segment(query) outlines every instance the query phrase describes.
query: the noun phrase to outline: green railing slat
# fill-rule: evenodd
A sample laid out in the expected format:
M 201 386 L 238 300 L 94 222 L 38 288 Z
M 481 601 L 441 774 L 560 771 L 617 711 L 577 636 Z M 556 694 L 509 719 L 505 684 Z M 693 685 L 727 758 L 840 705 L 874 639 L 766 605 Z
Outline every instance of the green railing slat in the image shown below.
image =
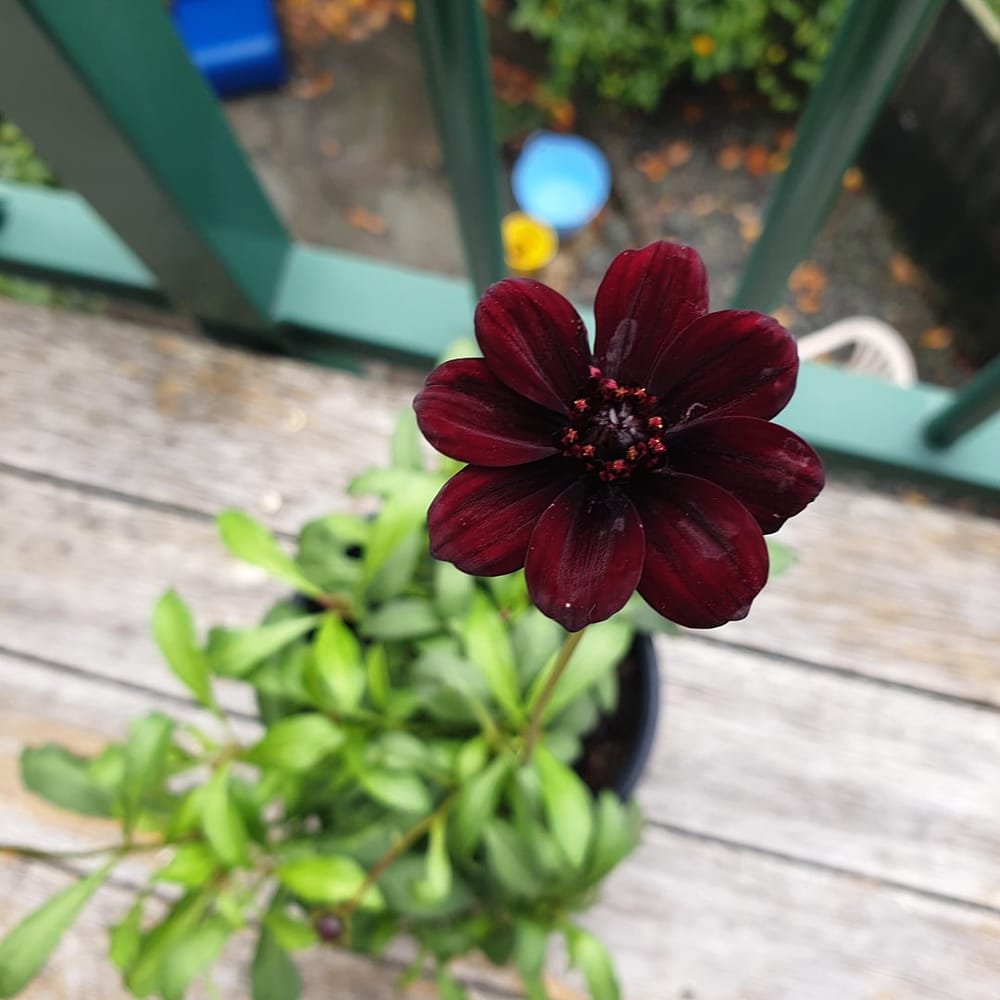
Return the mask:
M 484 19 L 478 0 L 417 0 L 415 19 L 425 78 L 450 181 L 471 280 L 478 293 L 505 275 L 505 267 L 500 235 L 500 205 L 492 91 L 488 65 L 489 56 Z
M 819 81 L 813 90 L 796 129 L 796 139 L 788 166 L 779 180 L 767 212 L 763 232 L 752 249 L 733 302 L 736 307 L 770 311 L 780 303 L 787 278 L 796 264 L 806 255 L 839 190 L 843 171 L 854 162 L 862 143 L 903 68 L 942 4 L 942 0 L 853 0 L 836 35 Z
M 173 304 L 211 324 L 242 329 L 256 339 L 274 343 L 280 336 L 269 318 L 291 242 L 252 173 L 216 101 L 186 55 L 160 0 L 5 0 L 0 41 L 0 106 L 23 128 L 63 181 L 84 196 L 152 271 Z
M 1000 356 L 998 356 L 959 390 L 952 400 L 941 408 L 926 424 L 925 436 L 928 443 L 939 448 L 951 446 L 970 431 L 1000 411 Z M 993 466 L 1000 468 L 1000 449 L 992 457 Z

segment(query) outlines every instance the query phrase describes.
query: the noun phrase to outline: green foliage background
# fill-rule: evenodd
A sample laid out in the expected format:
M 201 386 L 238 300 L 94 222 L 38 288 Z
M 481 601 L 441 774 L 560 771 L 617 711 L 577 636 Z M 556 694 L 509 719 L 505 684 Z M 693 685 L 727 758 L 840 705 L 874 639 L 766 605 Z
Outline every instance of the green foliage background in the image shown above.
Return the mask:
M 509 19 L 512 28 L 525 31 L 547 46 L 550 72 L 545 84 L 554 96 L 567 96 L 576 89 L 590 90 L 604 100 L 647 110 L 655 108 L 668 84 L 683 79 L 705 82 L 724 74 L 742 73 L 777 111 L 794 111 L 815 81 L 847 0 L 515 0 Z M 711 52 L 699 54 L 698 35 L 711 40 Z

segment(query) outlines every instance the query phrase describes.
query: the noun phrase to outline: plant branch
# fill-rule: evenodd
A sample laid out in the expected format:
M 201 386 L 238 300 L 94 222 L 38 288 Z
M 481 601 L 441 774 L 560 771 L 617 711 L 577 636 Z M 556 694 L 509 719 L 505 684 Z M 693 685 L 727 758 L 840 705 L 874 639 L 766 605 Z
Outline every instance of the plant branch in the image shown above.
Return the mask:
M 568 633 L 560 649 L 555 663 L 533 707 L 526 732 L 522 760 L 525 764 L 530 760 L 541 729 L 542 718 L 558 683 L 576 648 L 585 631 L 585 628 L 576 632 Z
M 347 918 L 360 904 L 364 896 L 375 884 L 380 876 L 407 850 L 422 836 L 429 831 L 430 827 L 449 810 L 457 795 L 457 790 L 452 790 L 433 812 L 424 817 L 402 835 L 398 841 L 377 860 L 354 895 L 336 914 L 342 918 Z
M 116 854 L 120 856 L 130 853 L 153 851 L 171 846 L 171 842 L 163 841 L 136 843 L 123 842 L 85 849 L 49 850 L 19 845 L 0 844 L 0 854 L 6 854 L 28 859 L 45 861 L 94 857 L 106 854 Z

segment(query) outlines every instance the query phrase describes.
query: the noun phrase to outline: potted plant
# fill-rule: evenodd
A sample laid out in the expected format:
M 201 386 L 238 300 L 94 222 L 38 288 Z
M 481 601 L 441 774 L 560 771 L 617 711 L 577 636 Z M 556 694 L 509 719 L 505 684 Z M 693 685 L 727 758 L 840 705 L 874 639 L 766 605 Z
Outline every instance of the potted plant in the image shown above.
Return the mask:
M 222 539 L 234 555 L 265 569 L 290 590 L 256 627 L 212 630 L 200 640 L 181 596 L 169 590 L 154 609 L 153 631 L 167 664 L 205 710 L 204 721 L 183 724 L 159 711 L 133 722 L 125 739 L 88 760 L 52 744 L 24 750 L 25 785 L 60 806 L 119 820 L 123 834 L 99 867 L 24 919 L 0 945 L 0 996 L 12 996 L 37 972 L 60 936 L 115 864 L 133 852 L 167 852 L 123 919 L 110 930 L 110 956 L 133 995 L 180 998 L 236 932 L 257 935 L 249 979 L 254 1000 L 291 1000 L 301 992 L 292 953 L 324 943 L 376 956 L 400 935 L 415 945 L 408 978 L 430 972 L 444 1000 L 465 995 L 450 965 L 472 951 L 517 968 L 527 998 L 544 999 L 543 965 L 548 939 L 562 935 L 595 1000 L 619 996 L 611 961 L 598 939 L 576 922 L 606 876 L 636 845 L 641 829 L 636 806 L 622 798 L 637 771 L 636 759 L 614 760 L 640 718 L 651 718 L 648 668 L 642 690 L 618 691 L 637 655 L 636 636 L 652 627 L 711 627 L 744 615 L 769 572 L 765 536 L 812 500 L 823 484 L 820 460 L 803 440 L 768 421 L 791 396 L 798 366 L 794 342 L 773 319 L 750 312 L 708 312 L 703 266 L 688 247 L 659 243 L 615 258 L 597 296 L 594 351 L 570 303 L 535 281 L 507 280 L 488 289 L 476 312 L 476 333 L 484 357 L 451 359 L 435 369 L 392 438 L 392 465 L 362 474 L 350 489 L 379 498 L 373 514 L 334 513 L 305 525 L 292 555 L 263 526 L 236 510 L 219 516 Z M 259 724 L 238 728 L 222 707 L 234 684 L 252 688 Z M 444 457 L 427 468 L 417 426 Z M 149 918 L 151 892 L 167 902 L 160 916 Z M 632 750 L 648 751 L 648 727 Z

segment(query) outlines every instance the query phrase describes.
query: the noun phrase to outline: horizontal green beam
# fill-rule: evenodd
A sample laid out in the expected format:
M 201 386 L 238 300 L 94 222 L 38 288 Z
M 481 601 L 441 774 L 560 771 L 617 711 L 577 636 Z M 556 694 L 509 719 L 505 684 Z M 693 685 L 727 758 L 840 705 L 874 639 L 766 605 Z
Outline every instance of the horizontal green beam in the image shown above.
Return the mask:
M 964 484 L 983 490 L 1000 491 L 1000 416 L 984 423 L 945 449 L 933 447 L 927 443 L 924 432 L 928 421 L 956 398 L 957 394 L 942 388 L 921 383 L 906 389 L 873 377 L 858 375 L 839 367 L 805 363 L 800 370 L 798 387 L 793 400 L 777 420 L 803 436 L 822 453 L 873 466 L 894 468 L 911 474 Z
M 430 365 L 453 340 L 471 334 L 474 296 L 468 283 L 313 247 L 296 247 L 292 249 L 276 300 L 274 321 L 285 333 L 286 342 L 308 354 L 342 362 L 376 352 L 393 354 L 423 366 Z M 923 438 L 925 424 L 957 398 L 954 392 L 924 384 L 906 389 L 831 366 L 804 364 L 795 399 L 779 418 L 826 454 L 1000 492 L 1000 417 L 992 418 L 946 449 L 931 448 Z M 149 272 L 81 198 L 73 194 L 0 183 L 0 269 L 151 298 L 159 291 Z

